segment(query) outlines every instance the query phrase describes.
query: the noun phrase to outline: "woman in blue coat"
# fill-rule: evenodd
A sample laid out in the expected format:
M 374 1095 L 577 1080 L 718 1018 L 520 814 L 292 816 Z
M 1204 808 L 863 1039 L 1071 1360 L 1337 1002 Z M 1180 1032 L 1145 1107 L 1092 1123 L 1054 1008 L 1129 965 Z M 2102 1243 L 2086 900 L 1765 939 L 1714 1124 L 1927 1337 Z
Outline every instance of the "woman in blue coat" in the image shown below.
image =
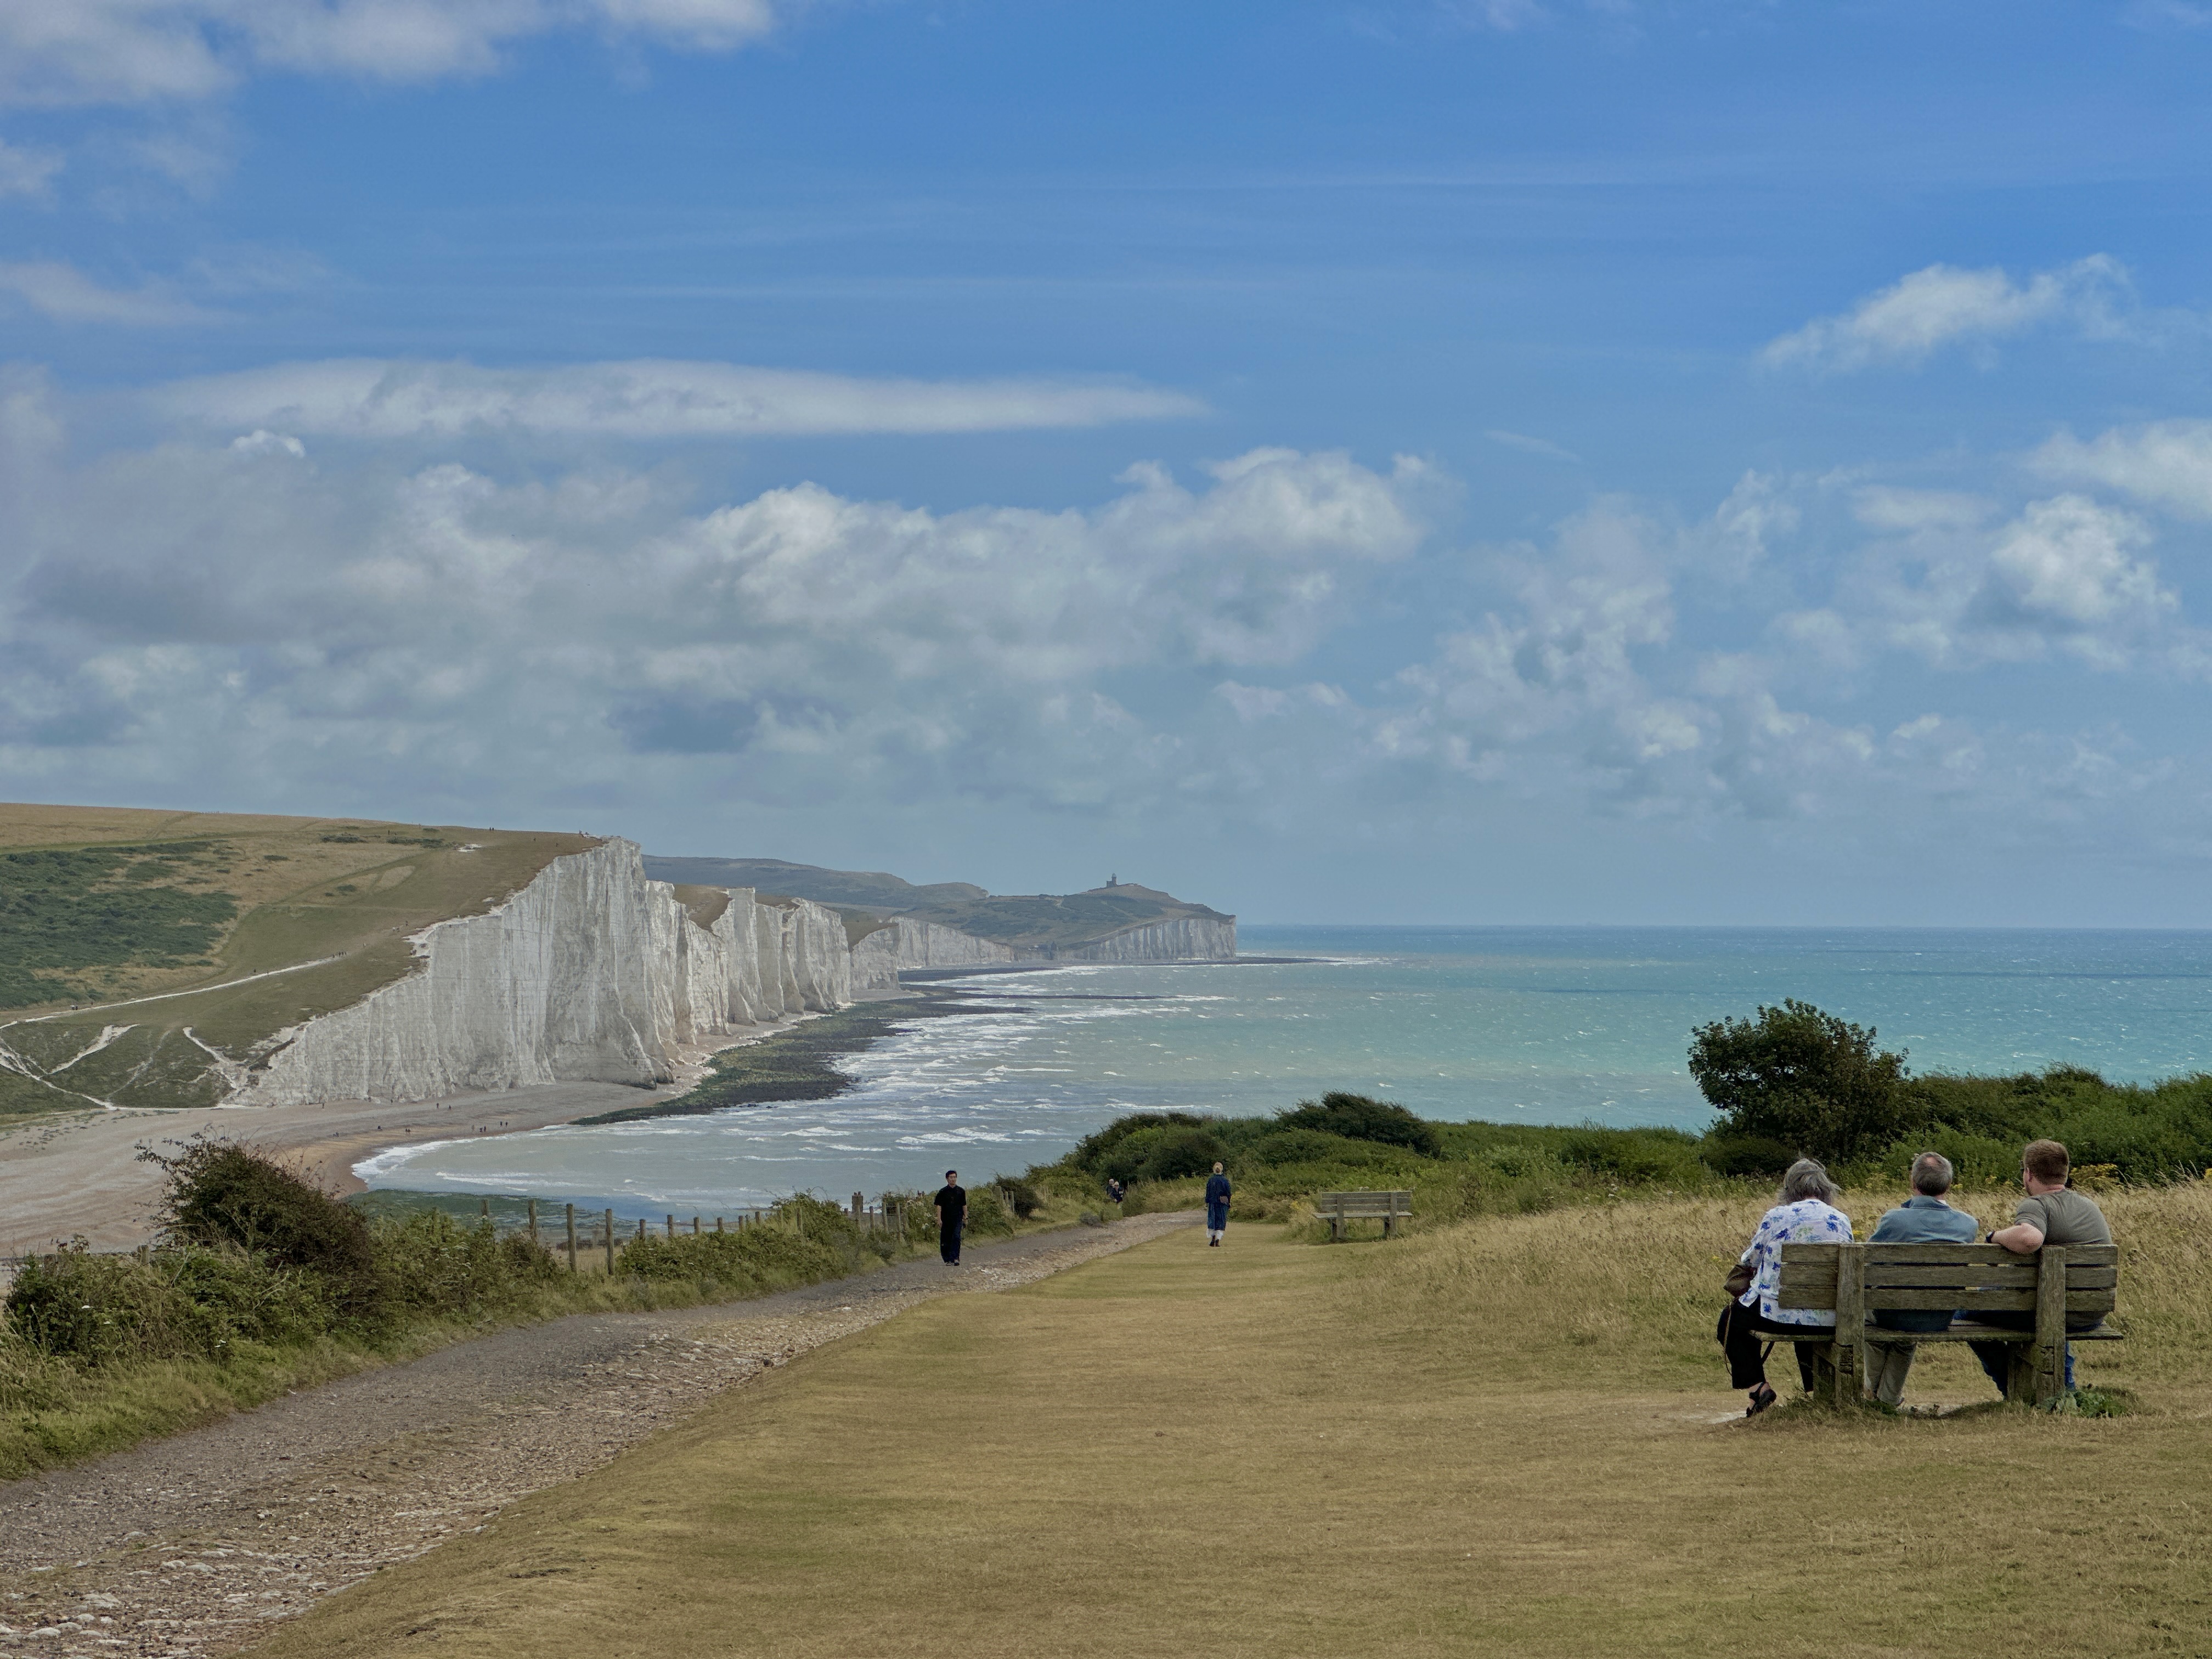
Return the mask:
M 1216 1161 L 1206 1188 L 1206 1221 L 1210 1247 L 1218 1247 L 1222 1242 L 1228 1219 L 1231 1188 L 1222 1163 Z

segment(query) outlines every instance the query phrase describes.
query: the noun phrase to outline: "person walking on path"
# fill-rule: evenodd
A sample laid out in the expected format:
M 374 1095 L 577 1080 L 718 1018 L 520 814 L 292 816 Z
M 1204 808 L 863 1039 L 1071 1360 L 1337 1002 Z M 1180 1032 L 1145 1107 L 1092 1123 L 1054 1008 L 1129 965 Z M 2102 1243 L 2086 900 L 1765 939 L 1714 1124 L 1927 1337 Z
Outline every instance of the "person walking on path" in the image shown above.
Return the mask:
M 967 1200 L 964 1189 L 957 1184 L 957 1170 L 949 1170 L 945 1172 L 945 1185 L 935 1194 L 934 1204 L 939 1234 L 941 1260 L 947 1265 L 958 1265 Z
M 1216 1161 L 1205 1190 L 1209 1247 L 1218 1247 L 1222 1243 L 1226 1227 L 1231 1195 L 1231 1186 L 1222 1163 Z

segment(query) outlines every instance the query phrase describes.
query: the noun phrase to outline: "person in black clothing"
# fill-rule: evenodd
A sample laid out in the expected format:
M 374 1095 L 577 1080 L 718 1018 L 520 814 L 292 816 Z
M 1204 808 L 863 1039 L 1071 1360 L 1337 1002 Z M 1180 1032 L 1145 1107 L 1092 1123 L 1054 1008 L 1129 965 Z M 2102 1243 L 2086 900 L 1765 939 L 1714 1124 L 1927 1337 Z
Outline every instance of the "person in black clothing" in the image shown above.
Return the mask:
M 1122 1183 L 1117 1178 L 1109 1177 L 1104 1183 L 1109 1198 L 1118 1206 L 1123 1202 L 1126 1195 Z
M 958 1265 L 967 1199 L 964 1189 L 957 1184 L 957 1170 L 949 1170 L 945 1172 L 945 1186 L 936 1194 L 934 1202 L 939 1233 L 941 1260 L 948 1265 Z

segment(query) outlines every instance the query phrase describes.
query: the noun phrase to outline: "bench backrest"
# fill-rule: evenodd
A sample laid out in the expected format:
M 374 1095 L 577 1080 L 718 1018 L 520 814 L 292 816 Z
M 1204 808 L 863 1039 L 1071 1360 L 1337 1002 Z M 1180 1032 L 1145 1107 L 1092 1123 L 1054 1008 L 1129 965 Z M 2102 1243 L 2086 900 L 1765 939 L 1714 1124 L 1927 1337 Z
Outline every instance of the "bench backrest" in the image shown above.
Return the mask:
M 1831 1311 L 1837 1307 L 1839 1258 L 1847 1249 L 1858 1256 L 1864 1306 L 1869 1311 L 1907 1310 L 2034 1313 L 2043 1253 L 2022 1256 L 1990 1244 L 1789 1244 L 1782 1246 L 1778 1307 Z M 2065 1311 L 2069 1316 L 2108 1314 L 2115 1308 L 2118 1251 L 2116 1246 L 2072 1246 L 2065 1249 Z
M 1324 1216 L 1334 1214 L 1350 1218 L 1411 1217 L 1413 1192 L 1409 1190 L 1352 1190 L 1316 1194 L 1314 1200 L 1316 1210 Z

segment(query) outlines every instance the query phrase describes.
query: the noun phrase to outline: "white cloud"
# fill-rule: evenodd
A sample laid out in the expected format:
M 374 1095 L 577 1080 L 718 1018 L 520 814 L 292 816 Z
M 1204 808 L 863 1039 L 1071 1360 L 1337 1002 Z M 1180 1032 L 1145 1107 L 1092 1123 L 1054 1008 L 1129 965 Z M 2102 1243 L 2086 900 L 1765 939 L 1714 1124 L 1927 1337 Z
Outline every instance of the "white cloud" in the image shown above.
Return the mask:
M 102 287 L 66 262 L 0 262 L 0 294 L 9 295 L 42 316 L 64 323 L 101 324 L 131 327 L 184 325 L 216 321 L 215 315 L 153 283 L 130 290 Z
M 2185 516 L 2212 519 L 2212 421 L 2175 420 L 2106 431 L 2086 443 L 2065 433 L 2051 438 L 2031 459 L 2033 468 L 2046 477 L 2103 484 Z
M 1845 314 L 1816 319 L 1766 345 L 1761 356 L 1767 364 L 1849 372 L 1882 361 L 1916 364 L 1942 346 L 1958 341 L 1988 341 L 2041 323 L 2066 319 L 2089 332 L 2114 332 L 2114 301 L 2126 294 L 2127 273 L 2117 261 L 2099 253 L 2016 283 L 2001 269 L 1967 270 L 1939 264 L 1924 268 L 1865 298 Z
M 59 153 L 49 149 L 14 145 L 0 140 L 0 198 L 13 197 L 40 198 L 47 194 L 52 179 L 61 171 L 64 160 Z
M 155 408 L 168 416 L 218 427 L 282 426 L 295 432 L 370 439 L 439 438 L 479 431 L 519 431 L 640 439 L 871 432 L 940 433 L 1077 426 L 1191 415 L 1204 406 L 1182 393 L 1147 387 L 1036 380 L 947 381 L 877 380 L 710 362 L 645 361 L 522 369 L 489 369 L 465 363 L 343 360 L 293 364 L 175 383 L 146 394 Z
M 778 17 L 771 0 L 9 0 L 0 7 L 0 101 L 37 106 L 125 105 L 206 99 L 224 93 L 252 72 L 276 70 L 411 82 L 489 73 L 500 68 L 506 47 L 558 29 L 587 29 L 686 50 L 719 52 L 739 47 L 773 31 Z
M 77 780 L 137 777 L 142 793 L 217 787 L 257 796 L 629 798 L 662 779 L 690 793 L 732 787 L 756 801 L 960 799 L 1022 803 L 1040 810 L 1144 801 L 1206 785 L 1187 741 L 1214 685 L 1296 664 L 1359 610 L 1368 574 L 1419 544 L 1425 470 L 1412 461 L 1380 471 L 1338 454 L 1255 451 L 1188 482 L 1147 466 L 1100 507 L 1056 512 L 988 506 L 938 514 L 797 484 L 701 514 L 665 478 L 608 470 L 516 483 L 444 461 L 403 471 L 361 452 L 303 461 L 289 428 L 270 426 L 217 444 L 173 441 L 71 466 L 56 457 L 51 399 L 18 375 L 0 403 L 0 766 L 21 779 L 67 754 Z M 1326 688 L 1299 692 L 1297 708 L 1326 707 Z

